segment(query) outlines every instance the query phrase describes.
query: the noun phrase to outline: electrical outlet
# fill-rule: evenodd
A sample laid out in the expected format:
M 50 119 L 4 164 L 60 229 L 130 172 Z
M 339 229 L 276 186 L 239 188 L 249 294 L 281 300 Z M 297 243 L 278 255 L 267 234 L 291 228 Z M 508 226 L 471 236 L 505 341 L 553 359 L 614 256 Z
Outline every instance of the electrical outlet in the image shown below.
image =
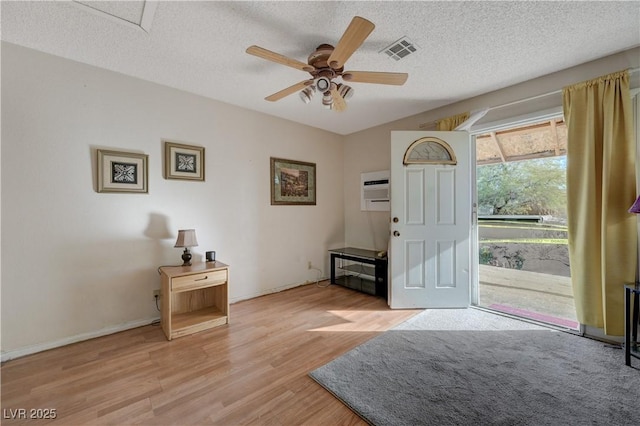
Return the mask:
M 154 298 L 160 298 L 160 293 L 161 295 L 159 288 L 158 290 L 154 290 L 153 293 Z
M 308 269 L 312 269 L 312 262 L 310 261 L 308 261 Z

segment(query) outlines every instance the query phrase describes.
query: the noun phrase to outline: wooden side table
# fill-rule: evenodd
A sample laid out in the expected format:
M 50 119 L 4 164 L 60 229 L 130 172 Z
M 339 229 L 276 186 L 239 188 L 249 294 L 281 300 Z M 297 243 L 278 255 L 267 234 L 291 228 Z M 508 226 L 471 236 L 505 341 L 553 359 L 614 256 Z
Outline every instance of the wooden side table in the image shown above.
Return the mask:
M 625 293 L 624 299 L 625 307 L 625 322 L 624 326 L 625 338 L 625 342 L 624 346 L 625 352 L 625 364 L 630 367 L 631 363 L 631 357 L 640 358 L 640 348 L 638 345 L 638 332 L 640 288 L 640 283 L 633 284 L 624 285 Z M 633 297 L 633 315 L 631 312 L 631 300 Z
M 218 261 L 194 264 L 190 266 L 161 267 L 161 322 L 162 328 L 168 340 L 229 323 L 228 284 L 228 265 Z

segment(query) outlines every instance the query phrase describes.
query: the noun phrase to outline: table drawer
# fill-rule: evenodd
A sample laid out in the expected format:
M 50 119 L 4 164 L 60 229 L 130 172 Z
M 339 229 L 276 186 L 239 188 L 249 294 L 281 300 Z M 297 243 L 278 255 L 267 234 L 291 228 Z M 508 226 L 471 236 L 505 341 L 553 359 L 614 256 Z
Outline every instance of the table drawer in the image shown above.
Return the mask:
M 171 280 L 171 286 L 173 291 L 183 291 L 212 286 L 225 283 L 227 280 L 227 270 L 207 272 L 177 277 L 175 277 Z

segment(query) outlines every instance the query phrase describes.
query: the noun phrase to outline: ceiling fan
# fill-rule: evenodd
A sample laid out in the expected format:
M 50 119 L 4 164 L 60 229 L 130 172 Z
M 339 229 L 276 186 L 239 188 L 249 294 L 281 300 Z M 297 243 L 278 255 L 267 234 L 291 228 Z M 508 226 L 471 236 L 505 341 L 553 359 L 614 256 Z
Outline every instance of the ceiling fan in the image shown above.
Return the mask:
M 280 91 L 266 97 L 267 101 L 277 101 L 298 91 L 301 98 L 305 103 L 309 103 L 315 92 L 319 91 L 323 96 L 322 102 L 325 107 L 338 111 L 346 110 L 346 102 L 353 94 L 353 89 L 345 84 L 333 81 L 340 77 L 344 82 L 352 82 L 395 85 L 404 85 L 409 74 L 401 73 L 358 71 L 344 71 L 344 64 L 362 44 L 375 27 L 373 23 L 359 16 L 355 16 L 335 47 L 328 44 L 322 44 L 308 56 L 308 64 L 254 45 L 246 49 L 247 53 L 267 60 L 307 72 L 311 75 L 311 79 L 304 80 Z

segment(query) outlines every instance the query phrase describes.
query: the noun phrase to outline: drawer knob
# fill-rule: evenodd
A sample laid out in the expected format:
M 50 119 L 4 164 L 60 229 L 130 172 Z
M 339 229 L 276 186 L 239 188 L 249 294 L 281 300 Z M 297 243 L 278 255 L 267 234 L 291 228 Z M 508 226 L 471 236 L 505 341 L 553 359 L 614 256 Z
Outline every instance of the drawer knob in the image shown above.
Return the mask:
M 207 279 L 209 277 L 207 276 L 204 277 L 199 279 L 195 279 L 194 281 L 202 281 Z

